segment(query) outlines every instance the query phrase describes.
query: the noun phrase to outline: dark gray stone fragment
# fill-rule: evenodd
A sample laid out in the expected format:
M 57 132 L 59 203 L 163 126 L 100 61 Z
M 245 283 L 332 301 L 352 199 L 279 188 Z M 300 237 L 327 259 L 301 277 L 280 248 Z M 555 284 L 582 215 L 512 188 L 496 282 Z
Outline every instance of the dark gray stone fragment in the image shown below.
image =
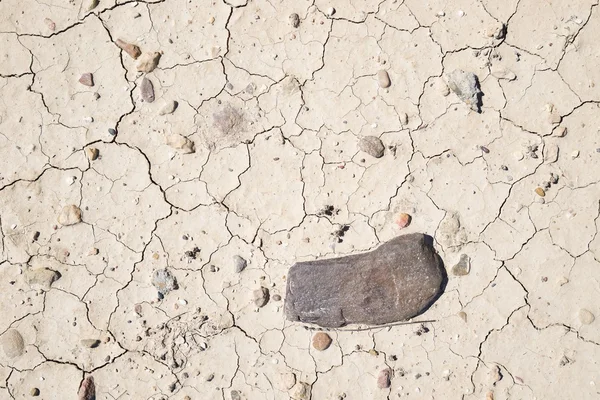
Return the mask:
M 151 81 L 145 77 L 142 79 L 140 91 L 141 89 L 141 96 L 144 101 L 150 103 L 154 102 L 155 98 L 154 90 L 153 85 Z
M 325 327 L 339 327 L 350 323 L 377 325 L 395 322 L 411 318 L 423 312 L 440 296 L 444 289 L 447 277 L 442 261 L 432 247 L 431 237 L 416 233 L 397 237 L 383 244 L 371 252 L 337 258 L 296 263 L 289 271 L 285 304 L 285 313 L 288 320 L 311 323 Z

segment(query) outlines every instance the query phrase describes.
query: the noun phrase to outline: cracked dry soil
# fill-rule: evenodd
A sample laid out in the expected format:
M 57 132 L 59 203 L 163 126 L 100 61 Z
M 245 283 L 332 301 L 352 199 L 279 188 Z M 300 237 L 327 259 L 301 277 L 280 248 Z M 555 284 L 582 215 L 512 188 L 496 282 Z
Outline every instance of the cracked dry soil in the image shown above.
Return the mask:
M 248 0 L 95 0 L 71 1 L 1 0 L 0 13 L 0 399 L 90 399 L 326 399 L 597 399 L 600 395 L 600 206 L 600 81 L 598 33 L 600 26 L 598 0 L 553 1 L 521 0 L 252 1 Z M 431 235 L 449 273 L 445 294 L 415 324 L 316 332 L 282 317 L 287 271 L 294 262 L 364 252 L 399 234 L 421 232 Z M 479 84 L 481 105 L 473 106 L 473 93 L 452 93 L 447 78 L 454 70 L 474 74 L 463 88 Z M 371 146 L 358 145 L 367 136 Z

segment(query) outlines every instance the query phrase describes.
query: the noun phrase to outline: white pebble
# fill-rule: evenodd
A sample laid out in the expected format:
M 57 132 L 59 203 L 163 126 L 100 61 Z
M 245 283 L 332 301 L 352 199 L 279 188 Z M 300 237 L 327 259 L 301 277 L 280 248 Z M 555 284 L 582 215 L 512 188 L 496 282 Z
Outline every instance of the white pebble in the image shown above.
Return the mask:
M 462 10 L 458 10 L 457 12 L 457 16 L 459 17 L 463 17 L 465 14 L 466 13 Z
M 12 230 L 14 230 L 18 227 L 17 226 L 16 224 L 12 224 L 11 227 Z
M 89 116 L 88 117 L 84 117 L 83 120 L 84 123 L 90 123 L 94 122 L 94 121 L 93 117 Z
M 439 17 L 443 17 L 445 16 L 445 12 L 443 11 L 438 11 L 436 15 Z
M 334 15 L 336 11 L 335 8 L 331 7 L 327 9 L 327 14 L 328 16 L 332 16 Z
M 187 301 L 184 299 L 179 299 L 178 302 L 178 304 L 183 305 L 187 305 Z
M 96 189 L 99 193 L 102 189 L 101 187 L 97 187 Z
M 371 128 L 375 129 L 375 127 L 376 129 L 378 125 L 377 124 L 377 123 L 373 123 L 371 126 Z
M 576 151 L 573 151 L 571 155 L 572 159 L 575 159 L 579 157 L 580 153 L 578 150 L 574 150 Z
M 173 175 L 169 175 L 169 179 L 172 180 L 174 180 L 175 177 Z

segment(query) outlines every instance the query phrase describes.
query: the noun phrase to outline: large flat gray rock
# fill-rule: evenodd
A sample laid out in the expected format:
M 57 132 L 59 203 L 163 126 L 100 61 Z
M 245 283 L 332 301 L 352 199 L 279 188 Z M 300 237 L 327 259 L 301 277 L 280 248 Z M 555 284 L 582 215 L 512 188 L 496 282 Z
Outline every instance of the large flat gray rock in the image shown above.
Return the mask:
M 419 314 L 427 308 L 442 294 L 447 278 L 443 264 L 431 244 L 431 237 L 416 233 L 397 237 L 381 245 L 371 252 L 337 258 L 297 263 L 291 267 L 288 276 L 285 304 L 285 313 L 288 320 L 315 324 L 325 327 L 339 327 L 350 323 L 377 325 L 406 320 Z

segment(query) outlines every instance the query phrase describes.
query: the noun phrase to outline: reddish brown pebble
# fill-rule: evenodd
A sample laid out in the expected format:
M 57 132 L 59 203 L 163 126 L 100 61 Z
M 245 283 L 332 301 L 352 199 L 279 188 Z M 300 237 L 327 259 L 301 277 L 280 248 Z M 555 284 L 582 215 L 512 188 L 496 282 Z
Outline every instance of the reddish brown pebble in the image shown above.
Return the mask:
M 96 398 L 94 380 L 93 376 L 87 376 L 82 383 L 79 390 L 78 397 L 79 400 L 92 400 Z
M 390 387 L 391 385 L 391 378 L 392 372 L 390 368 L 386 368 L 379 372 L 377 383 L 380 389 L 385 389 Z
M 409 226 L 412 220 L 412 217 L 408 214 L 404 213 L 400 213 L 396 220 L 396 223 L 401 229 L 406 227 Z
M 94 85 L 94 81 L 92 73 L 83 73 L 79 79 L 79 82 L 84 85 L 89 87 L 93 87 Z
M 539 187 L 535 189 L 535 193 L 539 196 L 541 197 L 545 197 L 545 192 L 543 188 Z
M 141 51 L 139 47 L 136 45 L 128 43 L 120 39 L 117 39 L 115 43 L 121 49 L 127 53 L 131 58 L 136 59 L 141 55 Z
M 150 103 L 154 102 L 155 98 L 154 92 L 153 85 L 151 81 L 145 77 L 144 77 L 142 81 L 140 89 L 141 91 L 141 96 L 143 100 L 149 103 Z
M 326 333 L 322 332 L 317 332 L 313 337 L 312 343 L 314 348 L 319 351 L 323 351 L 330 347 L 332 340 L 330 336 Z

